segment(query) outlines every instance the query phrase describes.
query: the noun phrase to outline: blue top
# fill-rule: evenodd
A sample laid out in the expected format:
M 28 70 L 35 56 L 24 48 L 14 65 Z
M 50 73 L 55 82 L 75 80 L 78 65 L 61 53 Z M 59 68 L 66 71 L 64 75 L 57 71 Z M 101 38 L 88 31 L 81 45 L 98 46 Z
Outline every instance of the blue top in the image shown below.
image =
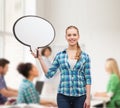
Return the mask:
M 54 76 L 57 71 L 58 67 L 60 70 L 60 74 L 61 78 L 59 86 L 58 93 L 60 93 L 64 95 L 71 96 L 77 96 L 75 97 L 79 96 L 87 94 L 86 93 L 86 85 L 91 85 L 91 81 L 90 66 L 90 59 L 88 55 L 89 54 L 87 54 L 83 52 L 82 51 L 80 60 L 78 60 L 73 69 L 70 66 L 68 60 L 68 56 L 66 50 L 63 51 L 58 53 L 55 58 L 53 62 L 51 67 L 49 69 L 46 75 L 47 78 L 50 78 Z
M 17 100 L 17 104 L 24 103 L 28 104 L 32 103 L 39 104 L 40 102 L 39 94 L 36 90 L 33 84 L 33 83 L 26 79 L 24 79 L 21 84 L 19 88 L 19 90 Z
M 0 90 L 5 89 L 3 88 L 7 88 L 4 78 L 4 76 L 0 75 Z M 7 97 L 6 97 L 1 94 L 0 95 L 0 104 L 5 104 L 6 100 L 7 102 Z

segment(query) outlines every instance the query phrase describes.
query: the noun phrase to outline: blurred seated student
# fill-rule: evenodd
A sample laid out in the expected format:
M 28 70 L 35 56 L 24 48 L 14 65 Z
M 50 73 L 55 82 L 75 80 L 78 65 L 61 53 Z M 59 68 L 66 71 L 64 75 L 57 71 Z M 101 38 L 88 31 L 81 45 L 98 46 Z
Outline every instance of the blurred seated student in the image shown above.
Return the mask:
M 56 106 L 56 104 L 51 101 L 44 100 L 40 99 L 39 93 L 37 92 L 33 83 L 32 82 L 36 76 L 37 78 L 39 74 L 39 73 L 37 69 L 33 64 L 29 63 L 22 63 L 18 65 L 17 69 L 19 73 L 25 77 L 25 80 L 24 78 L 19 88 L 19 90 L 17 100 L 17 104 L 23 104 L 21 103 L 32 104 L 41 104 L 51 106 Z
M 5 104 L 7 101 L 8 97 L 17 97 L 17 93 L 18 94 L 17 90 L 15 90 L 11 88 L 7 87 L 4 77 L 8 70 L 8 66 L 10 62 L 6 59 L 2 58 L 0 58 L 0 104 Z
M 107 92 L 103 92 L 99 93 L 98 91 L 95 95 L 97 97 L 110 97 L 111 98 L 110 102 L 107 103 L 107 108 L 117 108 L 115 106 L 115 102 L 119 100 L 120 100 L 120 75 L 118 66 L 116 60 L 112 58 L 108 58 L 106 61 L 105 69 L 107 73 L 108 72 L 110 75 L 109 81 L 107 87 Z M 101 105 L 97 105 L 96 107 L 103 107 Z

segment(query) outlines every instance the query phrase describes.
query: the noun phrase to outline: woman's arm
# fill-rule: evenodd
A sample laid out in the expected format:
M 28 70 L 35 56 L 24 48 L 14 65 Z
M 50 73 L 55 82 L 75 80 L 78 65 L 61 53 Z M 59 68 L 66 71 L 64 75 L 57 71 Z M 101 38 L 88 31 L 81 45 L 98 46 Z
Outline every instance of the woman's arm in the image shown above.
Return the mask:
M 57 107 L 57 104 L 52 101 L 48 101 L 48 100 L 41 99 L 40 102 L 41 105 L 50 106 Z
M 108 93 L 106 92 L 97 92 L 93 95 L 96 97 L 109 97 Z
M 18 93 L 18 90 L 13 89 L 9 87 L 6 88 L 10 91 L 12 91 Z
M 90 100 L 91 98 L 90 93 L 91 89 L 91 85 L 86 85 L 86 99 L 84 104 L 84 108 L 90 108 Z
M 91 91 L 91 85 L 86 85 L 86 98 L 90 99 L 91 97 L 91 93 L 90 95 Z
M 91 95 L 90 97 L 91 93 L 90 95 L 91 91 L 91 78 L 90 65 L 90 60 L 89 55 L 87 59 L 86 58 L 85 69 L 85 73 L 86 87 L 86 99 L 84 104 L 84 108 L 90 108 L 90 101 Z
M 43 60 L 41 55 L 39 51 L 39 54 L 38 59 L 44 72 L 46 77 L 48 78 L 52 78 L 55 74 L 56 73 L 59 66 L 58 57 L 59 54 L 57 54 L 50 68 L 48 70 L 48 68 L 45 63 L 44 60 Z M 36 56 L 32 51 L 32 55 L 36 58 Z
M 44 72 L 46 75 L 48 71 L 48 68 L 45 63 L 43 59 L 41 58 L 43 57 L 39 57 L 38 59 Z
M 16 92 L 10 91 L 5 88 L 1 89 L 0 88 L 0 92 L 3 96 L 8 97 L 17 97 L 18 93 Z

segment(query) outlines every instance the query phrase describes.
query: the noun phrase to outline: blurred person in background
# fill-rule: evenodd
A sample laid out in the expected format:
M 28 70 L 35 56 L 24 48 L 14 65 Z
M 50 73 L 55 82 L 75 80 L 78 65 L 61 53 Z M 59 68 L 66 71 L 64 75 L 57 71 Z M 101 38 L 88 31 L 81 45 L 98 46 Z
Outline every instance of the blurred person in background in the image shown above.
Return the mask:
M 42 48 L 41 53 L 42 57 L 44 61 L 48 68 L 49 66 L 50 68 L 51 64 L 52 59 L 51 61 L 50 57 L 52 53 L 52 51 L 51 47 L 47 46 L 48 47 Z M 44 74 L 45 73 L 41 72 L 43 73 L 41 77 L 41 81 L 42 80 L 46 81 L 47 79 Z
M 37 92 L 33 83 L 34 78 L 38 77 L 39 73 L 37 69 L 33 64 L 29 63 L 20 63 L 17 68 L 18 72 L 23 76 L 24 76 L 25 80 L 24 78 L 20 85 L 17 99 L 17 104 L 24 104 L 22 103 L 29 104 L 40 104 L 48 106 L 56 106 L 56 104 L 54 102 L 42 99 L 40 99 L 40 96 L 38 92 Z
M 108 58 L 106 61 L 105 67 L 106 73 L 107 71 L 109 75 L 110 75 L 107 87 L 107 91 L 105 92 L 99 92 L 95 93 L 95 96 L 98 97 L 109 97 L 111 99 L 110 102 L 107 103 L 107 108 L 116 108 L 116 105 L 115 105 L 118 100 L 120 103 L 120 74 L 119 70 L 118 65 L 115 59 L 112 58 Z M 97 105 L 98 106 L 95 106 L 99 108 L 103 106 L 101 105 Z
M 51 47 L 48 46 L 46 47 L 41 50 L 41 54 L 46 63 L 46 65 L 47 63 L 50 68 L 51 62 L 50 57 L 52 53 L 52 51 Z M 46 59 L 46 60 L 45 61 L 45 59 Z
M 7 87 L 4 77 L 8 70 L 8 66 L 10 62 L 6 59 L 2 58 L 0 58 L 0 104 L 4 104 L 8 101 L 8 97 L 17 97 L 18 91 L 13 89 L 9 87 Z

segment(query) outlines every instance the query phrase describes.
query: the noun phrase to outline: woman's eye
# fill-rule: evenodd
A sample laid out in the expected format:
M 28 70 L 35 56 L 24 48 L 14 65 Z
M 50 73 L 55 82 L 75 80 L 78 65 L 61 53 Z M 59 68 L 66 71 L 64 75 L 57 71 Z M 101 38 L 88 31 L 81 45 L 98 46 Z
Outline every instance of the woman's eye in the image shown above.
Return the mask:
M 71 36 L 71 34 L 68 34 L 68 36 Z
M 77 36 L 77 34 L 73 34 L 73 36 Z

